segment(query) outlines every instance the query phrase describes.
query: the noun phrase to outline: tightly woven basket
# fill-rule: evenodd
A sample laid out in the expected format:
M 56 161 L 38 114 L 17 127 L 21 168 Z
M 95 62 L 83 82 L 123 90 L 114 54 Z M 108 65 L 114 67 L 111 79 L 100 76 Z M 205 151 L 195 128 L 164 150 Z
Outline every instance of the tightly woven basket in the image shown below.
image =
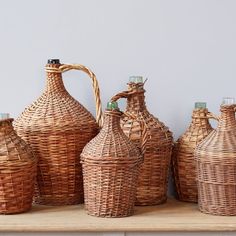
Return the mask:
M 143 87 L 145 83 L 138 83 L 130 82 L 128 85 L 128 91 L 121 92 L 113 97 L 111 101 L 115 101 L 121 98 L 127 98 L 127 103 L 126 112 L 137 118 L 124 117 L 121 122 L 121 125 L 124 132 L 135 145 L 140 148 L 141 135 L 145 126 L 150 137 L 147 142 L 146 149 L 144 156 L 144 162 L 141 167 L 138 183 L 136 201 L 136 205 L 154 205 L 164 203 L 167 199 L 167 191 L 169 172 L 173 142 L 172 134 L 169 129 L 165 125 L 152 115 L 149 112 L 146 107 L 144 95 L 145 91 Z M 140 122 L 144 123 L 144 127 L 140 126 Z
M 137 180 L 142 159 L 141 153 L 127 137 L 121 129 L 120 124 L 121 112 L 117 110 L 107 110 L 105 113 L 104 125 L 99 134 L 91 141 L 86 145 L 81 155 L 82 161 L 84 181 L 85 201 L 85 207 L 89 215 L 104 217 L 124 217 L 132 215 L 134 211 L 134 207 L 136 192 Z M 146 141 L 143 141 L 143 148 L 144 146 Z M 147 136 L 145 136 L 145 140 L 147 140 Z
M 197 145 L 200 142 L 209 135 L 209 134 L 213 129 L 209 123 L 209 119 L 211 115 L 206 108 L 197 108 L 193 110 L 192 116 L 192 120 L 190 125 L 184 134 L 179 138 L 175 144 L 172 158 L 173 172 L 175 183 L 176 188 L 179 200 L 189 202 L 197 202 L 198 198 L 197 199 L 197 194 L 196 169 L 196 162 L 194 156 L 194 152 Z
M 32 203 L 37 170 L 37 161 L 31 150 L 27 144 L 19 137 L 17 135 L 13 128 L 12 123 L 13 119 L 5 119 L 0 121 L 0 214 L 9 214 L 25 212 L 31 209 Z
M 50 205 L 65 205 L 83 203 L 83 191 L 82 168 L 80 162 L 80 154 L 84 146 L 98 133 L 99 129 L 98 122 L 101 126 L 101 119 L 102 115 L 99 88 L 95 75 L 86 67 L 81 65 L 61 65 L 58 60 L 52 60 L 46 65 L 47 79 L 47 84 L 46 89 L 40 98 L 24 111 L 19 118 L 15 121 L 14 125 L 17 132 L 32 148 L 39 161 L 38 166 L 37 184 L 35 198 L 35 203 Z M 97 118 L 97 123 L 91 114 L 77 101 L 68 93 L 64 86 L 62 79 L 62 73 L 72 69 L 81 70 L 89 75 L 92 79 L 96 102 Z
M 200 211 L 211 214 L 218 215 L 224 215 L 228 216 L 232 215 L 236 215 L 236 134 L 235 105 L 221 105 L 221 114 L 217 129 L 215 130 L 196 147 L 195 156 L 197 163 L 197 172 L 198 190 L 199 198 L 198 202 Z

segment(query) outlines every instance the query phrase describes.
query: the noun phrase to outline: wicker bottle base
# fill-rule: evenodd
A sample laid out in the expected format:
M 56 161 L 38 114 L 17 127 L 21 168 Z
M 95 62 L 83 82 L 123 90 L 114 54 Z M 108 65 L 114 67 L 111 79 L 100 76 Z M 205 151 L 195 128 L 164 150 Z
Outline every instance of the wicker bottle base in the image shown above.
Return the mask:
M 33 167 L 31 166 L 23 171 L 12 172 L 9 176 L 9 173 L 5 174 L 0 174 L 0 178 L 2 183 L 6 183 L 8 184 L 1 185 L 0 188 L 1 195 L 0 196 L 0 214 L 16 214 L 26 212 L 30 210 L 32 206 L 32 198 L 34 190 L 34 181 L 32 181 L 32 176 L 35 180 L 35 166 Z M 25 194 L 20 194 L 20 193 L 24 193 Z M 4 193 L 4 195 L 1 194 Z
M 134 209 L 134 205 L 136 193 L 136 186 L 138 174 L 139 166 L 131 167 L 127 166 L 127 168 L 121 167 L 115 165 L 106 167 L 84 164 L 83 168 L 84 174 L 84 183 L 90 183 L 85 185 L 85 202 L 86 210 L 88 214 L 93 216 L 113 218 L 126 217 L 133 215 Z M 106 199 L 106 204 L 105 204 L 104 199 Z

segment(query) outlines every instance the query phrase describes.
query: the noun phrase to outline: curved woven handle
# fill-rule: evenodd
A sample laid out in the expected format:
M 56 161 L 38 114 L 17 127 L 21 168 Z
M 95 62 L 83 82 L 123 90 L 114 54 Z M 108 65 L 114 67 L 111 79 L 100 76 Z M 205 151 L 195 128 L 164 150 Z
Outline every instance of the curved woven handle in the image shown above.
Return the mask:
M 213 120 L 219 121 L 219 117 L 210 112 L 209 113 L 208 111 L 207 116 L 206 118 L 211 119 L 215 119 Z
M 111 99 L 112 103 L 114 101 L 116 101 L 121 98 L 127 98 L 134 93 L 130 91 L 124 91 L 122 92 L 121 92 L 112 97 Z
M 95 97 L 96 109 L 96 120 L 100 128 L 101 126 L 102 128 L 103 121 L 102 108 L 100 95 L 100 91 L 99 87 L 98 82 L 94 73 L 88 68 L 82 65 L 78 64 L 62 64 L 60 67 L 56 68 L 51 67 L 46 69 L 47 72 L 59 73 L 63 73 L 73 69 L 76 70 L 80 70 L 84 72 L 89 75 L 89 76 L 92 80 L 94 96 Z
M 140 124 L 142 132 L 141 147 L 141 154 L 143 155 L 145 154 L 147 142 L 149 138 L 148 129 L 144 121 L 142 121 L 138 120 L 139 119 L 135 116 L 131 114 L 125 112 L 124 111 L 123 116 L 127 116 L 126 117 L 134 119 L 138 121 Z

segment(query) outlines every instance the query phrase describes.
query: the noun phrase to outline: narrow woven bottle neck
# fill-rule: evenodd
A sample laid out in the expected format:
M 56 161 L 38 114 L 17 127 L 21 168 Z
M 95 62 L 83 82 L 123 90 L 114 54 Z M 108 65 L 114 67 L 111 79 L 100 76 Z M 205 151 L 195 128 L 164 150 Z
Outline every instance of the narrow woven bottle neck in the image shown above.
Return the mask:
M 47 78 L 46 91 L 50 93 L 66 92 L 64 91 L 66 91 L 62 78 L 62 74 L 60 73 L 51 72 L 47 72 Z M 60 66 L 60 64 L 47 64 L 48 69 L 49 67 L 56 68 Z
M 0 132 L 1 134 L 5 134 L 12 131 L 13 129 L 12 123 L 13 119 L 7 119 L 5 120 L 0 120 Z
M 235 111 L 235 105 L 222 105 L 220 110 L 221 110 L 220 120 L 219 121 L 218 126 L 218 130 L 231 130 L 236 129 Z
M 120 123 L 121 113 L 117 111 L 105 111 L 104 116 L 103 130 L 106 130 L 106 132 L 113 132 L 115 130 L 121 130 Z
M 129 96 L 127 100 L 127 111 L 130 112 L 132 111 L 133 113 L 134 111 L 138 112 L 142 111 L 146 109 L 145 96 L 145 91 L 143 87 L 143 83 L 136 84 L 134 83 L 129 83 L 128 86 L 128 90 L 133 94 Z
M 195 126 L 207 127 L 210 126 L 209 119 L 207 118 L 208 110 L 206 109 L 196 108 L 198 109 L 194 109 L 192 113 L 192 119 L 191 124 Z

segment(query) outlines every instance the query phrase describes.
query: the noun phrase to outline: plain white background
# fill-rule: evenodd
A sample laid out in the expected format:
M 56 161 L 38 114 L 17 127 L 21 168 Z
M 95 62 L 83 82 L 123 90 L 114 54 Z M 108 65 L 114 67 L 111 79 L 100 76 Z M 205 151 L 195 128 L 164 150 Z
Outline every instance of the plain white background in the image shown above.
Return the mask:
M 236 1 L 230 0 L 108 0 L 42 0 L 38 1 L 26 0 L 16 1 L 10 0 L 6 1 L 0 0 L 0 65 L 1 69 L 0 82 L 0 112 L 9 112 L 14 118 L 41 94 L 45 85 L 45 77 L 44 66 L 49 58 L 60 58 L 62 63 L 79 63 L 90 67 L 96 74 L 100 84 L 103 108 L 106 103 L 116 92 L 126 89 L 126 84 L 130 75 L 142 75 L 149 78 L 146 84 L 147 109 L 172 129 L 176 138 L 186 129 L 190 121 L 193 107 L 195 101 L 206 101 L 210 110 L 217 114 L 223 96 L 234 96 L 236 88 Z M 86 75 L 80 72 L 69 72 L 63 76 L 68 91 L 94 114 L 95 110 L 91 81 Z M 124 108 L 124 101 L 120 106 Z
M 126 88 L 126 83 L 130 75 L 142 75 L 149 78 L 146 84 L 146 97 L 149 110 L 168 125 L 174 133 L 176 138 L 185 130 L 190 120 L 191 112 L 195 101 L 206 101 L 210 110 L 217 113 L 223 96 L 235 96 L 236 79 L 236 1 L 232 0 L 86 0 L 42 0 L 38 1 L 24 0 L 19 1 L 10 0 L 6 1 L 0 0 L 0 65 L 1 69 L 0 82 L 0 112 L 10 112 L 14 118 L 42 93 L 45 83 L 45 77 L 44 66 L 48 58 L 60 58 L 62 63 L 79 63 L 90 67 L 95 73 L 100 83 L 102 99 L 104 108 L 111 95 Z M 94 102 L 90 79 L 86 75 L 79 72 L 70 72 L 64 75 L 66 85 L 71 94 L 84 104 L 88 109 L 94 113 Z

